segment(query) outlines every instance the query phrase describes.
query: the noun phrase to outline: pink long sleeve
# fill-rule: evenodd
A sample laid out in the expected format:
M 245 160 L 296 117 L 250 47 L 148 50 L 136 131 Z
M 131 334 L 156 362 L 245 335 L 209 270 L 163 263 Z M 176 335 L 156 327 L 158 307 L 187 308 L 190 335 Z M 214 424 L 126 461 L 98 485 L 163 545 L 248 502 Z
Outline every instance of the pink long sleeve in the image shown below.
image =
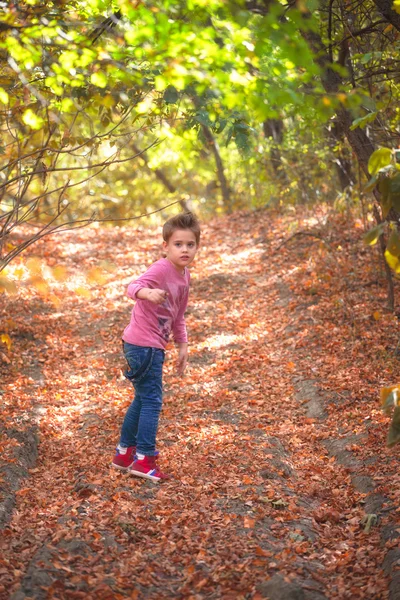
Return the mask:
M 128 296 L 136 300 L 135 306 L 132 312 L 131 319 L 122 336 L 124 341 L 140 346 L 153 347 L 165 349 L 172 331 L 174 339 L 178 343 L 187 342 L 187 336 L 184 315 L 188 300 L 190 275 L 187 268 L 182 274 L 167 259 L 163 258 L 156 262 L 142 275 L 137 279 L 129 284 L 127 291 Z M 141 288 L 164 289 L 167 293 L 166 301 L 162 305 L 157 305 L 147 300 L 137 298 L 137 293 Z

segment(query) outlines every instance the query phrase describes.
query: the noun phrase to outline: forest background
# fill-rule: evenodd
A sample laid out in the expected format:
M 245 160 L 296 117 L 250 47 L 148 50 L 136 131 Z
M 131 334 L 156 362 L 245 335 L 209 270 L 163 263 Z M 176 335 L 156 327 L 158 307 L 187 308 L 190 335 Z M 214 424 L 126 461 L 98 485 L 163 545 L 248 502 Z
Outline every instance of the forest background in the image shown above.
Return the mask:
M 387 1 L 247 1 L 232 2 L 193 0 L 188 2 L 96 1 L 2 2 L 0 9 L 0 120 L 1 131 L 0 232 L 1 286 L 10 289 L 8 265 L 28 246 L 45 235 L 96 221 L 113 224 L 160 210 L 175 202 L 182 208 L 194 208 L 203 218 L 240 209 L 324 203 L 340 211 L 358 206 L 366 226 L 376 225 L 367 242 L 374 243 L 380 238 L 381 250 L 386 251 L 390 306 L 394 301 L 390 267 L 398 271 L 400 247 L 397 212 L 400 207 L 400 175 L 398 171 L 398 58 L 400 23 L 399 3 Z
M 28 0 L 24 2 L 3 2 L 0 6 L 0 156 L 0 290 L 12 294 L 23 279 L 45 295 L 50 293 L 42 267 L 35 259 L 23 260 L 21 253 L 41 238 L 92 223 L 107 225 L 130 223 L 146 215 L 156 222 L 166 217 L 171 207 L 196 210 L 203 218 L 244 209 L 324 205 L 350 217 L 354 209 L 362 216 L 366 244 L 379 244 L 387 279 L 389 309 L 395 311 L 394 279 L 400 271 L 400 239 L 398 231 L 400 206 L 398 50 L 400 43 L 400 2 L 387 0 L 359 1 L 344 0 L 275 2 L 270 0 L 229 2 L 196 0 L 181 2 L 104 1 L 100 0 L 43 2 Z M 112 264 L 92 268 L 88 278 L 97 281 Z M 61 264 L 49 276 L 57 280 L 66 276 Z M 1 331 L 1 342 L 10 348 L 11 340 L 6 331 Z M 398 401 L 390 394 L 389 406 Z

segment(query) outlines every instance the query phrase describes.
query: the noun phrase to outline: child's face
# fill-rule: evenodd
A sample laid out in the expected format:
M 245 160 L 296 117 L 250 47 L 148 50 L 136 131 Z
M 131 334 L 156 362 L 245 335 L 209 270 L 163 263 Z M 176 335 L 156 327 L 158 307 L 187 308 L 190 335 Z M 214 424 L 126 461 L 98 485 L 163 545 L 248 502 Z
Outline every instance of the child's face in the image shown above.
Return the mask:
M 164 250 L 166 254 L 166 258 L 179 270 L 183 272 L 184 268 L 192 262 L 194 258 L 198 248 L 196 241 L 195 234 L 190 230 L 185 229 L 181 230 L 175 230 L 168 241 L 163 243 Z

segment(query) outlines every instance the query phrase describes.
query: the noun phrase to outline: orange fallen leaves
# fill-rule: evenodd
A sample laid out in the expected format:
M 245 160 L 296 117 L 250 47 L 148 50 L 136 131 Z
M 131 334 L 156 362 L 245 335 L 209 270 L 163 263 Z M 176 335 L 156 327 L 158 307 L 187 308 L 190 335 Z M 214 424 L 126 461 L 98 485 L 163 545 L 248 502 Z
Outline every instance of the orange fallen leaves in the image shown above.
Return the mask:
M 341 245 L 341 260 L 334 262 L 325 252 L 313 254 L 300 242 L 288 261 L 284 254 L 273 255 L 265 244 L 258 241 L 262 227 L 275 228 L 283 240 L 293 217 L 256 213 L 213 221 L 208 233 L 207 251 L 197 259 L 187 322 L 191 344 L 191 367 L 186 378 L 174 377 L 172 360 L 166 367 L 164 408 L 159 425 L 160 464 L 175 477 L 160 487 L 108 469 L 123 416 L 133 390 L 120 377 L 120 336 L 131 308 L 124 296 L 125 279 L 139 274 L 143 267 L 158 258 L 157 238 L 131 229 L 96 231 L 96 244 L 84 230 L 65 235 L 47 256 L 55 269 L 63 261 L 65 272 L 87 291 L 79 297 L 71 285 L 56 308 L 48 296 L 40 300 L 37 291 L 6 301 L 12 324 L 0 312 L 0 332 L 9 335 L 13 346 L 5 350 L 12 365 L 2 372 L 0 425 L 20 427 L 21 415 L 31 415 L 32 407 L 41 406 L 39 459 L 16 497 L 17 510 L 0 543 L 0 564 L 14 589 L 44 547 L 50 546 L 56 581 L 46 591 L 48 598 L 89 597 L 79 586 L 85 583 L 98 600 L 141 599 L 143 589 L 154 590 L 154 600 L 163 597 L 209 597 L 261 599 L 255 588 L 274 572 L 303 577 L 303 564 L 324 564 L 323 570 L 309 574 L 322 589 L 340 583 L 343 598 L 384 597 L 389 585 L 380 569 L 384 552 L 377 529 L 365 534 L 359 524 L 366 496 L 356 491 L 351 480 L 354 473 L 328 453 L 329 442 L 343 440 L 343 451 L 357 457 L 359 470 L 373 478 L 377 490 L 398 506 L 397 463 L 382 448 L 387 423 L 378 410 L 371 411 L 379 380 L 392 381 L 398 365 L 387 349 L 398 341 L 395 326 L 385 315 L 374 317 L 382 297 L 368 286 L 355 287 L 352 254 L 342 222 L 329 222 L 335 246 Z M 312 397 L 299 402 L 293 385 L 297 378 L 311 380 L 324 392 L 325 420 L 312 414 Z M 107 257 L 112 246 L 118 269 L 105 287 L 93 265 Z M 88 250 L 79 265 L 66 248 L 75 240 Z M 364 255 L 360 255 L 359 271 L 362 283 L 373 278 Z M 249 260 L 240 259 L 237 240 L 254 253 Z M 18 466 L 17 444 L 10 446 L 10 459 Z M 93 275 L 90 289 L 80 274 L 80 269 Z M 389 511 L 399 521 L 400 510 Z M 355 434 L 360 439 L 344 441 Z

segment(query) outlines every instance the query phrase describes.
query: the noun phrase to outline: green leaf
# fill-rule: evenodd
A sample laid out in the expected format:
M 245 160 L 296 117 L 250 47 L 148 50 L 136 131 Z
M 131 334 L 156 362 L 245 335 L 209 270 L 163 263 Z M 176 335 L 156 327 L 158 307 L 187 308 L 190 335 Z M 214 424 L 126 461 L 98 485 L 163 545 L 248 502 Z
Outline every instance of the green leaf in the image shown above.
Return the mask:
M 200 111 L 195 115 L 195 120 L 202 125 L 209 127 L 211 127 L 213 124 L 209 117 L 208 113 L 205 111 Z
M 164 96 L 164 101 L 168 104 L 175 104 L 178 100 L 179 96 L 178 92 L 174 86 L 169 86 L 165 89 Z
M 391 201 L 394 209 L 398 212 L 400 212 L 400 173 L 398 173 L 393 177 L 389 178 L 390 184 L 390 189 Z
M 92 84 L 96 85 L 97 87 L 104 88 L 107 86 L 108 80 L 107 76 L 102 72 L 100 71 L 96 71 L 98 72 L 93 73 L 90 78 Z
M 372 122 L 377 118 L 378 112 L 373 112 L 368 114 L 353 121 L 352 126 L 351 124 L 350 130 L 354 130 L 358 127 L 363 128 L 368 124 Z
M 250 147 L 248 135 L 242 132 L 238 132 L 235 136 L 235 142 L 238 149 L 242 151 L 248 151 Z
M 220 119 L 215 125 L 214 129 L 217 134 L 221 133 L 225 128 L 228 122 L 228 120 L 226 119 Z
M 384 219 L 385 219 L 389 212 L 392 207 L 392 200 L 391 196 L 390 179 L 387 177 L 385 177 L 379 181 L 378 185 L 378 189 L 381 194 L 381 202 L 380 200 L 382 211 L 382 215 Z
M 391 234 L 387 243 L 387 250 L 392 256 L 399 257 L 400 255 L 400 238 L 398 234 L 397 230 L 392 230 Z
M 388 148 L 380 148 L 373 152 L 369 158 L 368 165 L 368 170 L 371 175 L 374 175 L 379 172 L 382 168 L 387 166 L 391 163 L 392 157 L 392 150 Z
M 76 111 L 76 109 L 75 104 L 71 98 L 64 98 L 61 103 L 60 111 L 68 113 Z
M 8 104 L 9 98 L 9 96 L 7 92 L 2 88 L 0 88 L 0 102 L 3 104 Z
M 379 224 L 379 225 L 375 227 L 366 233 L 363 238 L 365 244 L 370 245 L 375 245 L 382 234 L 383 232 L 383 224 Z
M 35 114 L 32 110 L 33 109 L 27 109 L 23 114 L 22 119 L 24 123 L 30 127 L 35 130 L 41 129 L 44 124 L 44 123 L 43 119 Z
M 374 175 L 367 183 L 365 187 L 364 186 L 364 191 L 368 192 L 373 190 L 378 181 L 378 179 L 377 175 Z
M 227 136 L 225 146 L 227 147 L 229 144 L 233 135 L 233 126 L 232 126 L 228 129 Z

